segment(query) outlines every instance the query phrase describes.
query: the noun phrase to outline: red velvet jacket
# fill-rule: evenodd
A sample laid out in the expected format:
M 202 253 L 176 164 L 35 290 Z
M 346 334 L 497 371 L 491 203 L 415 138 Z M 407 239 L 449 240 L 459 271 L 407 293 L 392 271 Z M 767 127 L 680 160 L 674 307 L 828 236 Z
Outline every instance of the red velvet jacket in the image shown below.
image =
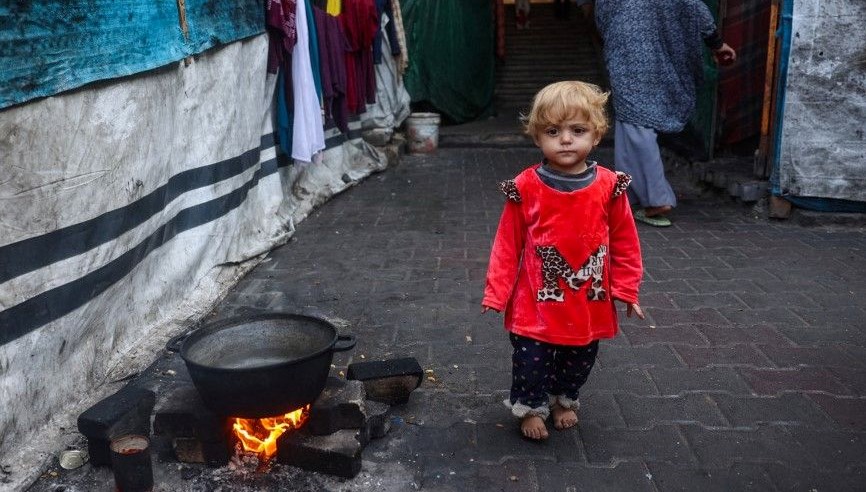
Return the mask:
M 508 198 L 503 211 L 493 245 L 482 304 L 505 312 L 505 327 L 516 334 L 560 345 L 585 345 L 597 339 L 614 337 L 618 329 L 614 299 L 635 304 L 642 275 L 642 262 L 637 231 L 625 192 L 631 177 L 598 166 L 596 178 L 588 187 L 572 192 L 562 192 L 545 185 L 536 174 L 537 163 L 514 178 L 499 185 Z

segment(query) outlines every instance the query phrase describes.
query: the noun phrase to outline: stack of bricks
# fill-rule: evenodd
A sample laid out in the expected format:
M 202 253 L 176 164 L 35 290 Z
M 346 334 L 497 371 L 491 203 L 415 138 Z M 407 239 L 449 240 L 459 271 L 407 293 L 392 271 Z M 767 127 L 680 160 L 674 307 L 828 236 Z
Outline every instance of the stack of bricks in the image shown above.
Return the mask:
M 211 412 L 204 404 L 193 384 L 190 380 L 187 384 L 180 384 L 161 396 L 153 421 L 155 435 L 171 439 L 173 451 L 178 460 L 187 463 L 201 463 L 213 467 L 223 466 L 228 463 L 233 452 L 233 442 L 228 418 Z
M 360 470 L 362 451 L 371 439 L 384 437 L 390 429 L 388 414 L 391 405 L 406 403 L 413 390 L 420 385 L 424 373 L 415 358 L 385 360 L 350 364 L 347 371 L 347 381 L 336 378 L 329 378 L 323 391 L 311 408 L 309 419 L 300 431 L 283 434 L 277 444 L 277 459 L 280 463 L 348 478 L 354 477 Z
M 78 418 L 77 424 L 79 431 L 87 438 L 89 458 L 92 465 L 97 466 L 106 466 L 111 464 L 109 446 L 112 439 L 128 434 L 136 434 L 150 437 L 150 417 L 155 401 L 155 395 L 151 390 L 131 384 L 126 384 L 121 390 L 102 400 L 82 413 Z
M 362 451 L 372 439 L 384 437 L 390 429 L 390 406 L 405 403 L 413 390 L 420 385 L 424 373 L 417 361 L 410 358 L 352 364 L 348 368 L 348 380 L 329 377 L 323 390 L 311 407 L 309 416 L 302 428 L 283 434 L 277 441 L 277 462 L 318 472 L 350 478 L 360 472 Z M 78 422 L 79 429 L 87 438 L 92 465 L 110 465 L 109 443 L 112 438 L 131 433 L 150 436 L 150 420 L 153 413 L 153 435 L 170 440 L 175 457 L 181 462 L 218 467 L 227 465 L 234 453 L 235 445 L 230 416 L 218 415 L 207 408 L 186 371 L 176 365 L 172 383 L 158 388 L 157 392 L 131 384 L 82 413 Z

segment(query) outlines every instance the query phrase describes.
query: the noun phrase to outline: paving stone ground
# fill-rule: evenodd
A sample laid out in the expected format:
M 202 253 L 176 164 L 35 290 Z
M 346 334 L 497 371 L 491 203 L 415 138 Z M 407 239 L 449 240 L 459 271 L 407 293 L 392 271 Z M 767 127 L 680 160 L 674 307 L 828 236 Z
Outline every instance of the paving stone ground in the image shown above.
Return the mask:
M 377 175 L 323 206 L 299 226 L 295 237 L 240 283 L 216 314 L 225 316 L 252 305 L 274 310 L 311 307 L 347 320 L 359 343 L 349 355 L 337 357 L 338 370 L 354 360 L 412 356 L 433 373 L 407 405 L 393 410 L 403 423 L 365 450 L 365 471 L 384 470 L 398 461 L 417 487 L 427 490 L 864 490 L 866 476 L 866 231 L 854 228 L 806 228 L 786 222 L 772 222 L 726 197 L 696 193 L 685 186 L 670 229 L 639 227 L 646 270 L 641 300 L 649 315 L 646 323 L 623 319 L 621 335 L 603 343 L 598 364 L 582 394 L 581 424 L 576 430 L 554 431 L 549 441 L 535 444 L 519 438 L 515 421 L 501 403 L 509 390 L 510 347 L 497 314 L 481 315 L 479 306 L 489 248 L 504 199 L 494 184 L 512 176 L 538 157 L 536 149 L 440 149 L 436 156 L 406 156 L 398 167 Z
M 480 300 L 491 241 L 504 200 L 496 185 L 539 157 L 536 149 L 448 149 L 431 156 L 405 156 L 398 166 L 374 176 L 331 200 L 299 225 L 295 236 L 240 282 L 212 315 L 219 319 L 252 310 L 315 310 L 346 321 L 344 330 L 358 336 L 355 350 L 335 355 L 335 375 L 353 361 L 415 356 L 429 376 L 406 405 L 392 408 L 392 431 L 365 448 L 362 473 L 347 482 L 297 470 L 270 478 L 258 476 L 247 482 L 250 491 L 284 487 L 307 490 L 564 491 L 772 490 L 863 491 L 866 478 L 866 230 L 848 227 L 822 228 L 770 221 L 752 208 L 677 182 L 682 199 L 667 230 L 639 226 L 646 269 L 641 299 L 649 318 L 643 322 L 622 318 L 622 334 L 602 343 L 598 362 L 583 392 L 579 428 L 553 432 L 548 442 L 536 443 L 519 438 L 516 421 L 502 404 L 510 384 L 510 347 L 498 314 L 481 315 Z M 160 472 L 163 490 L 239 490 L 244 488 L 224 473 L 186 470 L 178 478 Z M 600 150 L 601 160 L 609 159 L 610 149 Z

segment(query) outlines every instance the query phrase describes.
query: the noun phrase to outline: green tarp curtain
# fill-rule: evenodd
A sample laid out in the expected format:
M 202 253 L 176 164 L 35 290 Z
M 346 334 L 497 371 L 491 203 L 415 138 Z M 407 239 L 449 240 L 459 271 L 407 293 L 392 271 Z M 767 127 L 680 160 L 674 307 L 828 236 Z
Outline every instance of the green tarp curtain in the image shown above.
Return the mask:
M 495 79 L 494 28 L 492 4 L 491 0 L 401 0 L 403 20 L 406 32 L 409 55 L 409 65 L 405 78 L 405 85 L 413 102 L 427 102 L 452 122 L 458 123 L 476 119 L 490 109 L 493 99 Z
M 711 158 L 715 143 L 716 121 L 716 106 L 718 87 L 718 69 L 709 50 L 704 49 L 704 82 L 697 89 L 696 111 L 691 121 L 691 125 L 703 144 L 705 150 Z M 703 0 L 714 15 L 718 24 L 719 0 Z

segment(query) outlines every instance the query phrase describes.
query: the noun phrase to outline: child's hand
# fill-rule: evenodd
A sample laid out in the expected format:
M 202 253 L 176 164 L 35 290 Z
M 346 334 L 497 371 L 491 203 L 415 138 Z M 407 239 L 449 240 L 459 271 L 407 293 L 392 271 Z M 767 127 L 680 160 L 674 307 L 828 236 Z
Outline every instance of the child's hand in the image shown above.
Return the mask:
M 634 313 L 639 319 L 644 320 L 645 316 L 639 304 L 635 303 L 629 303 L 627 306 L 627 317 L 631 318 Z
M 497 309 L 489 306 L 483 305 L 482 311 L 482 315 L 483 314 L 491 310 L 492 310 L 498 313 L 499 312 L 501 312 Z
M 629 318 L 634 315 L 641 320 L 645 319 L 645 315 L 642 309 L 638 303 L 630 303 L 627 301 L 615 298 L 616 301 L 621 303 L 626 304 L 626 313 Z

